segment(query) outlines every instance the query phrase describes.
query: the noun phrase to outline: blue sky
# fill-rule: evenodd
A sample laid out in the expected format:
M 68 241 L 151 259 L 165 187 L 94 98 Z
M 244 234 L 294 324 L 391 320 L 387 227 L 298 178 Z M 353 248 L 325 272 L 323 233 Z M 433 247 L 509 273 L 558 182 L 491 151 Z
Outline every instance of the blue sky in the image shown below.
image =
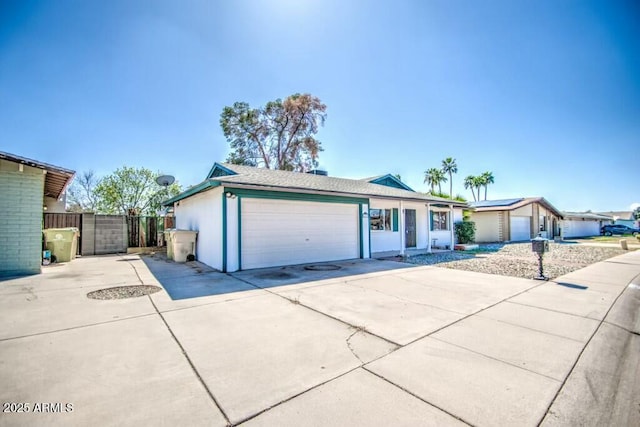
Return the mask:
M 229 148 L 218 123 L 222 108 L 240 100 L 255 106 L 301 91 L 318 96 L 328 107 L 327 123 L 318 136 L 325 146 L 319 162 L 334 176 L 357 178 L 396 172 L 415 190 L 427 191 L 423 172 L 449 156 L 456 158 L 460 171 L 454 178 L 454 190 L 470 199 L 472 194 L 461 185 L 466 175 L 492 171 L 497 182 L 489 188 L 489 199 L 541 195 L 561 210 L 623 210 L 640 201 L 640 5 L 635 1 L 495 0 L 482 2 L 447 0 L 437 1 L 282 0 L 188 1 L 0 0 L 0 150 L 82 171 L 91 169 L 103 176 L 123 165 L 142 166 L 174 175 L 183 186 L 202 181 L 213 162 L 225 160 Z

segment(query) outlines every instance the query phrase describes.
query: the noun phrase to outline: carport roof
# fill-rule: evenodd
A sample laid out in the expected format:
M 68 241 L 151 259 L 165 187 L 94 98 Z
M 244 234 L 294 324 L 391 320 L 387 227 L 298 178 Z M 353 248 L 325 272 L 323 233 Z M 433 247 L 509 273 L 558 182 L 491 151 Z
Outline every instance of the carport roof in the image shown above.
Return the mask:
M 225 163 L 215 163 L 206 180 L 181 194 L 164 202 L 163 205 L 168 205 L 215 186 L 223 186 L 232 188 L 236 186 L 244 188 L 248 187 L 261 190 L 272 191 L 277 190 L 350 196 L 355 197 L 376 197 L 397 199 L 453 205 L 459 207 L 469 207 L 466 203 L 432 196 L 425 194 L 374 183 L 363 180 L 342 178 L 296 172 L 276 170 Z
M 59 199 L 62 194 L 74 176 L 75 175 L 75 171 L 56 166 L 16 155 L 0 151 L 0 159 L 41 169 L 46 171 L 44 187 L 44 196 Z

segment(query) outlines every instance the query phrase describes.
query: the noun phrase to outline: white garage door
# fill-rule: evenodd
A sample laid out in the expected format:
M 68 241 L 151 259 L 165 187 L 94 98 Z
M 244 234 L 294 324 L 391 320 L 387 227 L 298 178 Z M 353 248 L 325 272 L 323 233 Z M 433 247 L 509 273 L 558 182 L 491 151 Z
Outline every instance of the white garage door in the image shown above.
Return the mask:
M 600 226 L 598 221 L 567 220 L 563 221 L 564 229 L 563 233 L 564 237 L 585 237 L 590 236 L 599 235 L 600 231 Z
M 525 216 L 511 216 L 510 223 L 511 241 L 523 241 L 531 239 L 531 233 L 530 226 L 531 217 Z
M 358 258 L 359 252 L 358 206 L 354 204 L 341 204 L 314 202 L 306 202 L 260 199 L 241 199 L 241 269 L 247 269 L 296 264 Z

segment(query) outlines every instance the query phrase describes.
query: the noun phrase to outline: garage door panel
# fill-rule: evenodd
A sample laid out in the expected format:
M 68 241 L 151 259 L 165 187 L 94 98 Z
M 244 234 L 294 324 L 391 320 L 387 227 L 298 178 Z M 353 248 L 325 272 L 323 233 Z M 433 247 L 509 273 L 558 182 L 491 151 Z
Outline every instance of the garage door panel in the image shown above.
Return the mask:
M 523 241 L 531 239 L 531 217 L 525 216 L 510 216 L 510 225 L 511 241 Z
M 355 258 L 359 257 L 358 216 L 358 205 L 328 203 L 254 199 L 242 199 L 241 206 L 242 235 L 241 242 L 241 261 L 243 269 L 257 268 L 311 262 L 316 262 Z
M 563 233 L 565 237 L 585 237 L 590 236 L 599 235 L 600 231 L 600 226 L 599 222 L 595 221 L 569 220 L 566 220 L 564 223 L 565 228 Z

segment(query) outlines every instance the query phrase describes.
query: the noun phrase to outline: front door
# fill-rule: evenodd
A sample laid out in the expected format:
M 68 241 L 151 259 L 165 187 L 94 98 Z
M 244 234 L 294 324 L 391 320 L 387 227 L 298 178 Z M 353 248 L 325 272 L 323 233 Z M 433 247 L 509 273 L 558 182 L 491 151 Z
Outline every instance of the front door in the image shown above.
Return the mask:
M 416 210 L 412 209 L 405 209 L 404 219 L 405 227 L 405 248 L 416 248 Z

